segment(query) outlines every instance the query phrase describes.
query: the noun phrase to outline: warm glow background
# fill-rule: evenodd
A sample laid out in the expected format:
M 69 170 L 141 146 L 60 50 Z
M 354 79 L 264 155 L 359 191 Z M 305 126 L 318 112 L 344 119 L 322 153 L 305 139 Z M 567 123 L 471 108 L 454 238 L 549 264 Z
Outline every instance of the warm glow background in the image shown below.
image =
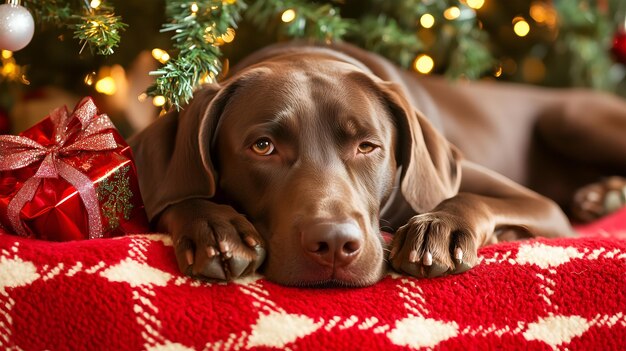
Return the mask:
M 144 92 L 154 79 L 148 73 L 157 69 L 177 54 L 171 50 L 169 34 L 159 33 L 160 26 L 166 21 L 164 10 L 165 2 L 161 0 L 90 0 L 90 6 L 96 8 L 105 4 L 111 5 L 129 26 L 122 36 L 122 42 L 113 55 L 106 57 L 93 55 L 87 50 L 81 51 L 80 44 L 66 31 L 37 25 L 33 41 L 24 49 L 15 53 L 7 51 L 1 52 L 0 83 L 0 119 L 3 113 L 9 116 L 13 132 L 18 132 L 38 121 L 51 109 L 63 104 L 71 106 L 83 96 L 91 95 L 112 118 L 125 136 L 144 127 L 160 114 L 166 101 L 163 96 L 150 97 Z M 414 0 L 399 2 L 344 0 L 330 3 L 340 8 L 342 16 L 355 19 L 373 9 L 372 4 L 383 4 L 394 15 L 394 7 L 414 3 L 416 11 L 422 11 L 414 22 L 414 34 L 423 44 L 422 49 L 414 53 L 407 68 L 421 74 L 443 74 L 450 66 L 451 60 L 468 59 L 461 57 L 451 58 L 446 48 L 450 45 L 452 27 L 464 21 L 475 23 L 488 37 L 489 47 L 495 57 L 490 69 L 482 73 L 481 79 L 499 80 L 551 86 L 570 86 L 587 84 L 583 78 L 590 80 L 595 79 L 595 85 L 617 86 L 617 92 L 624 90 L 620 82 L 624 80 L 624 65 L 610 61 L 601 76 L 594 70 L 596 78 L 577 77 L 568 70 L 576 65 L 576 56 L 595 55 L 609 58 L 613 36 L 619 33 L 619 23 L 624 23 L 624 12 L 607 13 L 616 0 L 593 1 L 573 0 L 569 4 L 583 10 L 593 7 L 615 22 L 590 38 L 602 43 L 602 50 L 590 50 L 586 48 L 565 48 L 559 40 L 563 34 L 564 19 L 559 18 L 551 0 L 447 0 L 440 3 L 449 4 L 436 11 L 426 12 L 418 9 L 429 1 Z M 227 77 L 229 67 L 251 52 L 268 44 L 288 39 L 280 27 L 300 21 L 302 14 L 295 8 L 287 7 L 275 16 L 275 21 L 262 28 L 256 27 L 244 18 L 238 28 L 230 28 L 225 35 L 215 37 L 207 27 L 205 41 L 219 47 L 225 52 L 221 63 L 225 69 L 220 76 L 205 74 L 200 78 L 204 82 L 211 82 Z M 189 10 L 192 14 L 199 9 L 199 2 L 188 1 Z

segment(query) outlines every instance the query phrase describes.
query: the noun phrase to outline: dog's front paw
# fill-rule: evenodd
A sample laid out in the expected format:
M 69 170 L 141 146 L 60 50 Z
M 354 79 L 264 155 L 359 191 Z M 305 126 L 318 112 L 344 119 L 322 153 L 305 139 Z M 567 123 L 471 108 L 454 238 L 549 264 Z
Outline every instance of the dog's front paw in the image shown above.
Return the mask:
M 397 230 L 391 245 L 390 261 L 393 268 L 399 272 L 416 277 L 436 277 L 465 272 L 474 266 L 477 260 L 478 239 L 480 235 L 475 231 L 480 230 L 474 224 L 462 217 L 445 212 L 431 212 L 411 218 L 407 224 Z
M 202 279 L 215 280 L 230 280 L 248 275 L 256 271 L 265 259 L 266 253 L 262 239 L 252 224 L 242 215 L 229 206 L 217 204 L 202 200 L 189 200 L 172 209 L 173 213 L 167 213 L 172 233 L 176 257 L 180 270 L 187 275 Z

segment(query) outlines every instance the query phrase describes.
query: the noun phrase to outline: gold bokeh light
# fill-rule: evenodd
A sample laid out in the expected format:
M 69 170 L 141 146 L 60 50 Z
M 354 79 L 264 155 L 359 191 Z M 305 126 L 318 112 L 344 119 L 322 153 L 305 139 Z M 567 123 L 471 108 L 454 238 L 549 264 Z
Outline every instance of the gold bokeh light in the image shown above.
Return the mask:
M 430 56 L 425 54 L 421 54 L 415 59 L 414 63 L 414 67 L 416 71 L 423 74 L 427 74 L 431 72 L 433 70 L 434 66 L 434 60 Z
M 432 28 L 435 22 L 435 17 L 430 14 L 426 13 L 420 17 L 420 22 L 421 26 L 425 28 Z
M 296 18 L 296 12 L 292 9 L 287 9 L 282 13 L 281 18 L 282 22 L 287 23 L 291 22 L 292 21 Z

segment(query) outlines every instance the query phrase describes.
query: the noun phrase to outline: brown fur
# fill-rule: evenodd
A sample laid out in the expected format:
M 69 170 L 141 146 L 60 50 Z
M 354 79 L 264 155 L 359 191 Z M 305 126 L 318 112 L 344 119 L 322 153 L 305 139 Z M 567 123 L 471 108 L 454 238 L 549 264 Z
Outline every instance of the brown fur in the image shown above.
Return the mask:
M 173 235 L 179 268 L 190 275 L 212 279 L 231 279 L 252 273 L 263 263 L 263 272 L 270 280 L 289 285 L 325 286 L 330 285 L 365 286 L 380 280 L 386 269 L 386 257 L 397 271 L 420 277 L 462 272 L 475 265 L 477 248 L 510 234 L 514 237 L 573 235 L 569 223 L 557 203 L 522 186 L 518 182 L 543 190 L 561 203 L 570 198 L 574 190 L 607 171 L 626 175 L 626 104 L 616 98 L 583 91 L 567 92 L 492 83 L 450 84 L 439 78 L 425 78 L 400 70 L 382 58 L 347 45 L 330 48 L 290 45 L 267 48 L 241 63 L 226 82 L 201 88 L 183 112 L 171 112 L 131 140 L 140 174 L 140 183 L 148 214 L 157 228 Z M 276 148 L 270 156 L 258 156 L 251 146 L 267 137 Z M 390 257 L 385 254 L 379 227 L 395 232 Z M 590 169 L 579 177 L 564 172 L 581 163 Z M 539 174 L 558 178 L 561 183 L 553 189 Z M 431 253 L 432 265 L 424 260 Z M 462 260 L 455 256 L 460 248 Z

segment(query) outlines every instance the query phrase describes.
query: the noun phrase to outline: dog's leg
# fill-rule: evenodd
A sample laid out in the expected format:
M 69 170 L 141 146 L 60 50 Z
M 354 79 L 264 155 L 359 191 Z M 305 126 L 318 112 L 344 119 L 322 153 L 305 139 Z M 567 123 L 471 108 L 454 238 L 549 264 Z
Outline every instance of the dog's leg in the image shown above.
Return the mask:
M 550 106 L 538 119 L 537 128 L 539 135 L 547 145 L 559 155 L 562 161 L 568 163 L 565 167 L 573 168 L 576 172 L 562 176 L 571 182 L 576 179 L 565 199 L 561 199 L 562 205 L 567 207 L 571 205 L 571 215 L 575 220 L 592 221 L 623 207 L 626 203 L 626 140 L 626 101 L 611 95 L 585 91 L 576 91 L 561 98 L 558 104 Z M 594 173 L 596 177 L 590 177 Z
M 618 210 L 626 205 L 626 178 L 618 176 L 612 176 L 595 183 L 590 184 L 579 189 L 574 195 L 572 207 L 572 216 L 577 220 L 585 222 L 591 222 Z
M 262 239 L 252 224 L 242 215 L 238 213 L 230 206 L 217 204 L 203 199 L 190 199 L 171 206 L 166 209 L 158 220 L 157 229 L 172 234 L 177 263 L 182 273 L 192 276 L 205 279 L 228 280 L 251 274 L 259 268 L 266 255 Z
M 462 161 L 462 178 L 460 192 L 455 196 L 442 202 L 430 212 L 415 216 L 404 226 L 398 229 L 393 239 L 390 257 L 391 264 L 396 270 L 418 277 L 433 277 L 463 272 L 474 266 L 477 261 L 477 249 L 486 244 L 498 241 L 498 233 L 517 233 L 519 237 L 538 236 L 553 237 L 574 235 L 566 216 L 554 202 L 492 171 L 466 161 Z
M 613 168 L 615 172 L 626 176 L 626 101 L 615 96 L 601 93 L 585 91 L 573 91 L 560 98 L 559 102 L 546 108 L 537 121 L 537 129 L 544 141 L 551 147 L 568 158 L 576 162 L 608 168 Z

